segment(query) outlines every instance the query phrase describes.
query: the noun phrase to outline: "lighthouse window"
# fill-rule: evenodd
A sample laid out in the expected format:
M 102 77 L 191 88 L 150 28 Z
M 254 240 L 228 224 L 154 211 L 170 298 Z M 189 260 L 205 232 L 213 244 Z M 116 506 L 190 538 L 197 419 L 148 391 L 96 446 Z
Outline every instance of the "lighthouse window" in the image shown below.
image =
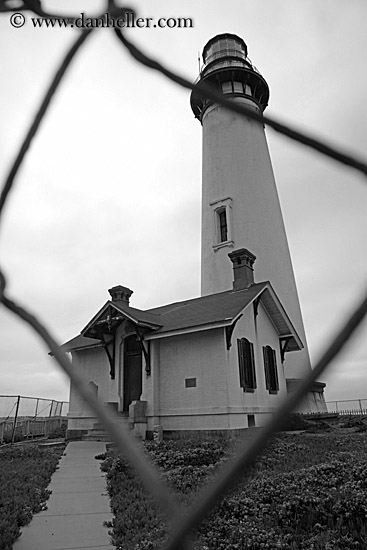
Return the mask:
M 233 245 L 232 200 L 229 196 L 226 198 L 220 199 L 210 203 L 210 207 L 212 208 L 213 216 L 213 247 L 214 251 L 222 247 L 232 247 Z
M 226 210 L 221 208 L 218 212 L 219 230 L 219 240 L 220 242 L 224 242 L 228 240 L 228 232 L 227 219 Z
M 230 93 L 232 93 L 232 82 L 225 82 L 222 84 L 222 88 L 223 94 Z
M 242 82 L 235 81 L 233 82 L 234 92 L 237 93 L 243 93 L 243 87 Z

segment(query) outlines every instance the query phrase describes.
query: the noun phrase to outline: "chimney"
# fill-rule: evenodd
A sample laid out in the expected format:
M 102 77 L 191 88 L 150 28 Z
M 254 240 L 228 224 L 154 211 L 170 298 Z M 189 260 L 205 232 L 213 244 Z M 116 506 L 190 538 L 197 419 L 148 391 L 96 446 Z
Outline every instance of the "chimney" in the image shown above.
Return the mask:
M 256 259 L 256 256 L 246 249 L 242 248 L 234 251 L 228 254 L 229 257 L 233 264 L 233 272 L 234 278 L 233 285 L 233 289 L 236 290 L 247 288 L 254 283 L 253 265 Z
M 128 288 L 121 285 L 117 285 L 108 290 L 109 293 L 113 302 L 120 301 L 125 302 L 127 306 L 128 304 L 129 306 L 129 301 L 130 297 L 133 293 L 133 291 Z

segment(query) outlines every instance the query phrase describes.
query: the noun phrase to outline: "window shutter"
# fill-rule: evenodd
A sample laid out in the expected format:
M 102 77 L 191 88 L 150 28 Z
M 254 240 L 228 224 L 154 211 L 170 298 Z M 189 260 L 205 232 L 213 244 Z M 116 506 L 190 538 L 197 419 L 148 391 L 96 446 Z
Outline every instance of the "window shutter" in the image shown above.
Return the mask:
M 275 386 L 274 388 L 277 392 L 279 389 L 279 385 L 277 367 L 276 354 L 275 350 L 272 349 L 273 367 L 274 376 L 274 380 Z
M 240 384 L 243 389 L 249 391 L 253 391 L 256 387 L 256 378 L 254 356 L 254 351 L 253 344 L 246 339 L 247 338 L 237 339 L 239 363 Z
M 252 388 L 254 389 L 257 387 L 256 382 L 256 372 L 255 368 L 254 351 L 254 347 L 252 343 L 249 343 L 250 359 L 251 362 L 250 365 L 252 377 Z
M 252 387 L 251 382 L 251 376 L 250 363 L 251 359 L 250 354 L 250 344 L 248 340 L 246 339 L 242 339 L 243 344 L 244 358 L 244 386 L 246 389 Z
M 238 353 L 239 368 L 240 382 L 240 387 L 244 387 L 245 382 L 244 377 L 244 358 L 243 347 L 243 343 L 241 339 L 237 339 Z
M 266 387 L 269 391 L 271 388 L 269 364 L 268 347 L 263 347 L 264 366 L 265 374 Z

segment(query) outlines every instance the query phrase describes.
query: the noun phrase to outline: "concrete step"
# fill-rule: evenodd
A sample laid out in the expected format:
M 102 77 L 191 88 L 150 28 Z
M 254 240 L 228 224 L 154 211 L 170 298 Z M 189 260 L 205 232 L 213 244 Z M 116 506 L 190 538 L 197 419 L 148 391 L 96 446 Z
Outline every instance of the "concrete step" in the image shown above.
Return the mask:
M 93 428 L 89 430 L 87 434 L 83 435 L 82 440 L 85 441 L 95 441 L 110 442 L 111 438 L 108 433 L 99 422 L 93 424 Z M 122 415 L 117 418 L 118 423 L 129 427 L 129 417 L 126 415 Z
M 93 430 L 104 430 L 103 426 L 101 425 L 103 424 L 98 423 L 94 423 L 93 426 Z
M 111 438 L 107 432 L 97 434 L 89 433 L 82 436 L 82 441 L 92 441 L 107 442 L 111 442 Z
M 128 422 L 129 424 L 129 418 L 128 414 L 123 413 L 119 413 L 117 417 L 116 416 L 116 421 L 127 424 Z M 101 423 L 97 422 L 93 424 L 93 430 L 103 430 L 104 432 L 104 427 Z
M 91 429 L 93 430 L 88 430 L 88 434 L 95 435 L 104 435 L 108 432 L 106 430 L 100 429 Z

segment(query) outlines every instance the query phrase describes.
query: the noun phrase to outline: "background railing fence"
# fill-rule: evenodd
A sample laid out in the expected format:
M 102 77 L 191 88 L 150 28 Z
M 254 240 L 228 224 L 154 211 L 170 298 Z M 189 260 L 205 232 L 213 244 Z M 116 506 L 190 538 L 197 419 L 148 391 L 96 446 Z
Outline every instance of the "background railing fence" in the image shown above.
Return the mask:
M 17 395 L 0 395 L 0 443 L 12 443 L 19 440 L 43 436 L 47 437 L 59 428 L 66 424 L 67 420 L 68 402 L 51 400 L 42 398 L 36 398 Z
M 328 412 L 333 412 L 338 413 L 342 415 L 367 415 L 367 399 L 350 399 L 348 400 L 339 400 L 326 402 Z

